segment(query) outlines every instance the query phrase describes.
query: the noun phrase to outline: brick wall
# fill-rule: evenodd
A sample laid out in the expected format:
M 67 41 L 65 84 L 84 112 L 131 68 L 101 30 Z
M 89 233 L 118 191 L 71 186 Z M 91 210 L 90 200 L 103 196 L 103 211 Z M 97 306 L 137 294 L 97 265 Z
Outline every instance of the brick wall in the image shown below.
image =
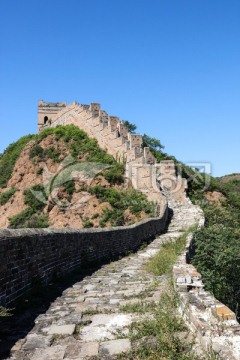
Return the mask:
M 187 239 L 186 250 L 179 258 L 173 269 L 174 286 L 179 296 L 179 308 L 180 312 L 195 338 L 205 352 L 213 350 L 217 355 L 219 359 L 236 360 L 240 360 L 240 326 L 233 311 L 219 301 L 204 288 L 204 284 L 201 279 L 201 275 L 193 265 L 187 262 L 193 250 L 192 245 L 192 234 L 189 234 Z M 204 222 L 203 216 L 199 222 L 199 227 L 203 226 Z
M 34 279 L 40 279 L 46 284 L 49 282 L 54 274 L 63 274 L 69 272 L 79 266 L 84 266 L 100 264 L 112 260 L 116 259 L 130 251 L 134 251 L 144 242 L 152 238 L 157 234 L 163 232 L 165 228 L 167 219 L 167 208 L 162 217 L 154 219 L 148 219 L 133 225 L 125 227 L 118 227 L 107 229 L 85 229 L 81 230 L 75 229 L 4 229 L 0 230 L 0 306 L 8 306 L 16 301 L 24 292 L 32 287 Z

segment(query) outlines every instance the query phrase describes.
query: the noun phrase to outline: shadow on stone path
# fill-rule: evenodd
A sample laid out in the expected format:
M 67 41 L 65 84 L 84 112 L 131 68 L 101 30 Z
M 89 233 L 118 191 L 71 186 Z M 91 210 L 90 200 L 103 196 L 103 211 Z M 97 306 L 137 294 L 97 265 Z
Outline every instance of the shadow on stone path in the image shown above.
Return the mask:
M 4 359 L 19 360 L 38 360 L 113 359 L 119 354 L 131 350 L 132 343 L 128 338 L 128 328 L 132 321 L 141 320 L 141 315 L 125 313 L 120 310 L 122 306 L 142 301 L 147 302 L 158 301 L 166 283 L 166 276 L 156 276 L 147 272 L 143 267 L 150 258 L 158 252 L 163 242 L 170 241 L 181 235 L 183 230 L 194 224 L 199 215 L 198 208 L 189 204 L 179 205 L 171 204 L 174 215 L 167 233 L 159 236 L 143 249 L 122 259 L 103 266 L 96 271 L 80 279 L 65 290 L 62 295 L 53 300 L 49 308 L 39 314 L 35 320 L 35 325 L 33 324 L 34 318 L 27 334 L 23 333 L 21 338 L 15 343 L 11 350 L 11 356 Z
M 7 317 L 0 317 L 0 360 L 4 359 L 10 355 L 10 350 L 18 340 L 23 338 L 31 331 L 35 324 L 35 319 L 40 315 L 45 313 L 48 309 L 53 301 L 55 301 L 57 297 L 61 296 L 62 292 L 73 285 L 77 282 L 83 280 L 85 276 L 90 276 L 97 269 L 80 269 L 62 278 L 54 279 L 50 285 L 42 287 L 41 284 L 36 285 L 35 289 L 29 295 L 24 296 L 22 301 L 17 305 L 18 306 L 9 312 L 14 315 Z

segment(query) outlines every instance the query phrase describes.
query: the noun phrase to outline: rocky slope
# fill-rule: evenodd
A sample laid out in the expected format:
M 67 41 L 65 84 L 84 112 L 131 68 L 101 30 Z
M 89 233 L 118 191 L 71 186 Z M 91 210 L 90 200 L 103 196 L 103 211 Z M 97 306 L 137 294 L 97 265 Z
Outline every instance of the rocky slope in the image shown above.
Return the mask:
M 28 143 L 21 152 L 12 169 L 10 177 L 7 182 L 6 187 L 0 187 L 0 227 L 53 227 L 57 228 L 68 227 L 77 228 L 122 225 L 129 224 L 153 215 L 154 211 L 153 205 L 147 202 L 146 198 L 132 189 L 130 184 L 126 190 L 123 175 L 123 168 L 109 155 L 99 148 L 95 140 L 90 140 L 86 134 L 74 126 L 66 126 L 44 131 Z M 0 159 L 0 164 L 4 173 L 4 153 Z

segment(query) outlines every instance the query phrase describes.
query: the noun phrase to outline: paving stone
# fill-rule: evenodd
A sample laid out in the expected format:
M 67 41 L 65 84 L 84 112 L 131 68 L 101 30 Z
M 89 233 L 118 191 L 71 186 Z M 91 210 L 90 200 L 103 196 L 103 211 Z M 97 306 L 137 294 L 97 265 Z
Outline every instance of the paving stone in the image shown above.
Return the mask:
M 21 339 L 17 341 L 11 349 L 11 352 L 13 352 L 21 350 L 21 347 L 22 349 L 24 342 L 25 344 L 25 339 Z
M 34 350 L 38 348 L 45 348 L 51 345 L 52 336 L 45 336 L 38 334 L 28 334 L 27 337 L 26 342 L 22 345 L 23 350 L 28 351 Z
M 56 318 L 60 318 L 65 316 L 69 314 L 69 309 L 66 311 L 59 311 L 55 312 L 55 316 Z
M 139 303 L 140 305 L 141 301 L 139 298 L 133 298 L 131 299 L 125 300 L 121 300 L 119 304 L 120 306 L 124 306 L 130 304 L 137 304 Z
M 37 349 L 33 354 L 31 358 L 31 360 L 62 360 L 64 357 L 66 346 L 56 345 L 58 346 L 53 346 L 46 349 Z
M 99 354 L 102 355 L 116 355 L 122 353 L 127 352 L 131 350 L 131 343 L 129 339 L 116 339 L 118 340 L 114 340 L 100 343 Z
M 120 299 L 111 298 L 109 302 L 111 305 L 119 304 L 120 300 Z
M 84 291 L 86 292 L 96 289 L 96 285 L 90 284 L 89 284 L 84 287 L 83 288 Z
M 50 321 L 50 322 L 54 320 L 55 319 L 55 315 L 54 314 L 50 315 L 49 315 L 45 313 L 46 314 L 42 314 L 38 316 L 35 320 L 35 322 L 36 324 L 44 320 L 45 321 Z
M 49 334 L 64 335 L 72 335 L 74 333 L 76 325 L 74 324 L 60 325 L 56 325 L 54 324 L 47 328 L 43 328 L 42 331 L 43 332 L 45 332 Z
M 81 322 L 82 316 L 82 314 L 80 313 L 74 313 L 76 312 L 69 314 L 63 318 L 58 323 L 58 324 L 62 323 L 62 325 L 65 324 L 76 324 L 80 322 Z
M 86 299 L 85 298 L 84 296 L 77 296 L 79 297 L 72 295 L 72 298 L 64 299 L 65 300 L 63 304 L 66 305 L 78 302 L 82 302 Z
M 26 338 L 20 343 L 16 343 L 16 347 L 10 360 L 62 360 L 89 359 L 89 357 L 97 357 L 100 353 L 100 358 L 115 359 L 117 354 L 130 350 L 131 346 L 129 339 L 115 339 L 121 333 L 123 337 L 128 336 L 128 327 L 133 320 L 141 321 L 147 317 L 151 318 L 152 314 L 148 313 L 143 316 L 132 314 L 120 313 L 120 306 L 144 302 L 159 301 L 167 278 L 163 276 L 155 276 L 144 269 L 144 265 L 160 248 L 163 243 L 174 240 L 183 233 L 178 230 L 188 227 L 194 223 L 197 215 L 195 208 L 190 205 L 179 206 L 170 202 L 170 207 L 174 209 L 174 214 L 167 233 L 159 236 L 144 249 L 127 257 L 103 266 L 90 276 L 84 278 L 62 293 L 50 306 L 49 310 L 44 314 L 39 315 L 36 319 L 36 324 Z M 142 291 L 151 289 L 152 285 L 157 287 L 144 299 L 140 299 L 139 295 Z M 72 336 L 76 325 L 80 325 L 79 333 L 76 338 Z M 51 347 L 51 340 L 54 336 L 54 343 Z M 42 335 L 45 330 L 49 336 Z M 155 285 L 157 280 L 160 285 Z M 100 312 L 94 315 L 96 311 Z
M 81 340 L 86 342 L 89 341 L 100 341 L 106 339 L 114 339 L 114 334 L 120 331 L 123 331 L 123 329 L 131 324 L 132 320 L 132 315 L 126 314 L 99 314 L 91 316 L 92 323 L 89 325 L 81 329 L 80 336 Z
M 92 297 L 88 297 L 90 298 L 86 298 L 85 303 L 88 304 L 88 303 L 93 304 L 100 304 L 104 303 L 104 300 L 102 298 Z
M 82 313 L 83 312 L 88 311 L 86 310 L 90 310 L 94 311 L 97 310 L 97 304 L 87 303 L 83 302 L 85 303 L 79 304 L 74 305 L 76 306 L 72 306 L 73 309 L 74 307 L 74 311 Z
M 70 344 L 72 345 L 67 346 L 65 353 L 65 358 L 78 359 L 78 360 L 83 359 L 86 357 L 94 356 L 98 356 L 99 344 L 98 342 L 91 342 L 85 343 L 77 342 L 74 344 Z

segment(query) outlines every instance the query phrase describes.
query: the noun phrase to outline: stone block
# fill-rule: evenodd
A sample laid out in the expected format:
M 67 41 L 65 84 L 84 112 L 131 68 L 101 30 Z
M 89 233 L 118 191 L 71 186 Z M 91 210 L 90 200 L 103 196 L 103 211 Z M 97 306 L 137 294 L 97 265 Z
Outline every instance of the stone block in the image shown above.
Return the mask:
M 227 306 L 223 305 L 222 306 L 218 306 L 214 308 L 212 308 L 212 313 L 218 317 L 220 319 L 224 321 L 225 320 L 236 320 L 236 316 L 235 315 Z
M 49 327 L 45 328 L 42 329 L 42 332 L 47 333 L 50 335 L 52 334 L 61 335 L 72 335 L 74 333 L 76 324 L 57 325 L 54 324 Z
M 99 347 L 99 343 L 97 342 L 93 342 L 83 343 L 76 341 L 75 343 L 68 346 L 67 347 L 65 354 L 65 358 L 74 359 L 85 359 L 86 357 L 97 356 L 98 354 Z
M 33 354 L 31 357 L 31 360 L 62 360 L 64 357 L 66 346 L 56 345 L 58 346 L 53 346 L 46 349 L 37 349 Z
M 110 356 L 119 354 L 127 352 L 131 350 L 131 343 L 129 339 L 116 339 L 118 340 L 113 340 L 100 343 L 100 346 L 99 351 L 100 355 L 110 355 Z
M 26 341 L 22 348 L 24 349 L 22 350 L 29 351 L 34 350 L 38 348 L 46 348 L 50 345 L 51 339 L 53 337 L 46 336 L 42 336 L 38 334 L 29 334 L 27 337 Z

